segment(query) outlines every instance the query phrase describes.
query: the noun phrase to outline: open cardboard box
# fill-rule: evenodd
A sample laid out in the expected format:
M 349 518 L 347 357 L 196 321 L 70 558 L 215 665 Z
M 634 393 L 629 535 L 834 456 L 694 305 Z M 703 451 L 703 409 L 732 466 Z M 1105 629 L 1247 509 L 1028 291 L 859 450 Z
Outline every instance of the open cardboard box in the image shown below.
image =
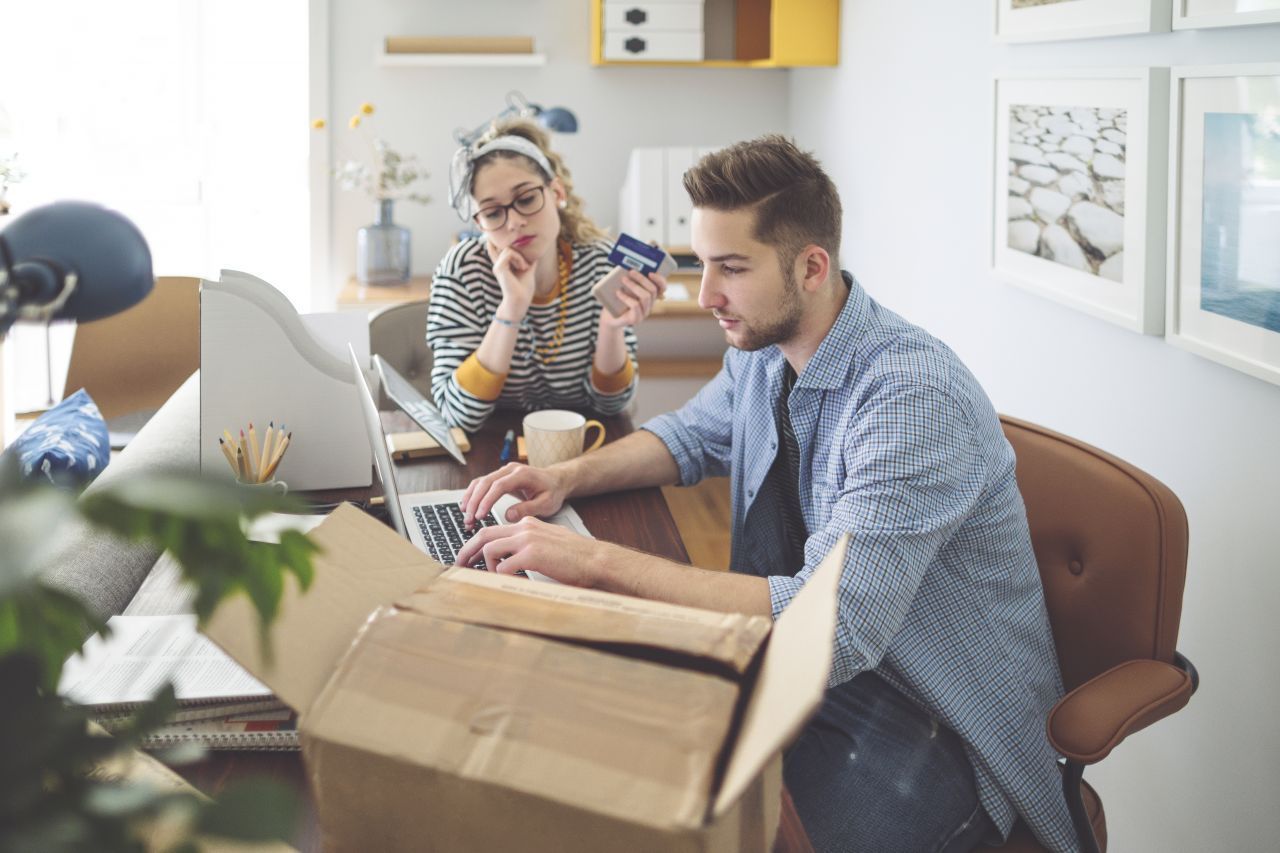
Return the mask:
M 301 595 L 291 578 L 271 634 L 272 659 L 262 657 L 255 613 L 242 596 L 227 602 L 214 614 L 205 632 L 299 713 L 302 745 L 327 850 L 764 851 L 771 849 L 780 813 L 781 750 L 817 708 L 825 691 L 835 620 L 835 593 L 846 544 L 841 541 L 779 620 L 728 614 L 442 566 L 377 521 L 344 505 L 309 535 L 321 546 L 313 588 Z

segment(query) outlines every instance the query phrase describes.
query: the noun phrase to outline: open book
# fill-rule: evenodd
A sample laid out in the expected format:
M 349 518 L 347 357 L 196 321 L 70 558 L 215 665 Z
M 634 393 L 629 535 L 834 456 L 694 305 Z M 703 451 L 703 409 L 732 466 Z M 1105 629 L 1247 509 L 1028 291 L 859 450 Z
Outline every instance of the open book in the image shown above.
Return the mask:
M 197 632 L 195 615 L 145 616 L 114 616 L 109 620 L 110 638 L 95 635 L 65 664 L 58 690 L 60 695 L 105 714 L 128 710 L 150 700 L 162 685 L 172 680 L 180 707 L 269 699 L 273 692 L 249 674 L 211 642 Z

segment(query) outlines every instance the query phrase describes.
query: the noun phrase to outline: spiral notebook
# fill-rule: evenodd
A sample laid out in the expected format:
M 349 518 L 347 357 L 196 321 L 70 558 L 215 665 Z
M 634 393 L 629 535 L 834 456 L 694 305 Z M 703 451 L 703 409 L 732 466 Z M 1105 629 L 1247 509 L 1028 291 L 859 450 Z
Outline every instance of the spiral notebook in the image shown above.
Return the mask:
M 254 678 L 215 645 L 197 632 L 195 615 L 147 616 L 117 616 L 108 621 L 110 636 L 95 635 L 64 666 L 58 689 L 59 694 L 103 714 L 132 710 L 151 699 L 163 684 L 173 682 L 178 703 L 183 708 L 234 702 L 244 702 L 272 698 L 272 691 Z
M 145 750 L 162 750 L 189 743 L 197 743 L 211 750 L 299 750 L 299 737 L 296 714 L 286 709 L 281 711 L 236 715 L 215 719 L 198 720 L 171 724 L 161 727 L 141 741 L 140 747 Z

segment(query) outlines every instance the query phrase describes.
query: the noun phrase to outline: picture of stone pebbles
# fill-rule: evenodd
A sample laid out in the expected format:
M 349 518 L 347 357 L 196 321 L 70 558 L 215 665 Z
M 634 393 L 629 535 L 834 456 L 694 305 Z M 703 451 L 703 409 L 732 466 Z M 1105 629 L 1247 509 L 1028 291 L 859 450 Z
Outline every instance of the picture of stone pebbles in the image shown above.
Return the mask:
M 1123 282 L 1125 190 L 1127 115 L 1124 109 L 1109 108 L 1015 105 L 1010 106 L 1010 135 L 1008 151 L 1008 247 L 1116 282 Z

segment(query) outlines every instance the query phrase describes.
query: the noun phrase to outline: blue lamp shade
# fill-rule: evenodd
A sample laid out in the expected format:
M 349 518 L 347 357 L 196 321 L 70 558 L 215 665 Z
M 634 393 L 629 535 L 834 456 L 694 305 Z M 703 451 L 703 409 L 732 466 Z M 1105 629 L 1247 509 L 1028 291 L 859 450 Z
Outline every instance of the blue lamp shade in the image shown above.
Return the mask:
M 94 320 L 123 311 L 142 300 L 154 286 L 151 257 L 147 243 L 138 228 L 123 215 L 91 203 L 64 200 L 29 211 L 0 232 L 0 261 L 6 267 L 10 284 L 16 284 L 18 307 L 46 305 L 56 301 L 71 272 L 78 278 L 73 293 L 50 319 Z
M 538 123 L 550 131 L 561 133 L 574 133 L 578 131 L 578 123 L 575 115 L 570 111 L 562 107 L 552 107 L 541 111 L 537 117 Z

